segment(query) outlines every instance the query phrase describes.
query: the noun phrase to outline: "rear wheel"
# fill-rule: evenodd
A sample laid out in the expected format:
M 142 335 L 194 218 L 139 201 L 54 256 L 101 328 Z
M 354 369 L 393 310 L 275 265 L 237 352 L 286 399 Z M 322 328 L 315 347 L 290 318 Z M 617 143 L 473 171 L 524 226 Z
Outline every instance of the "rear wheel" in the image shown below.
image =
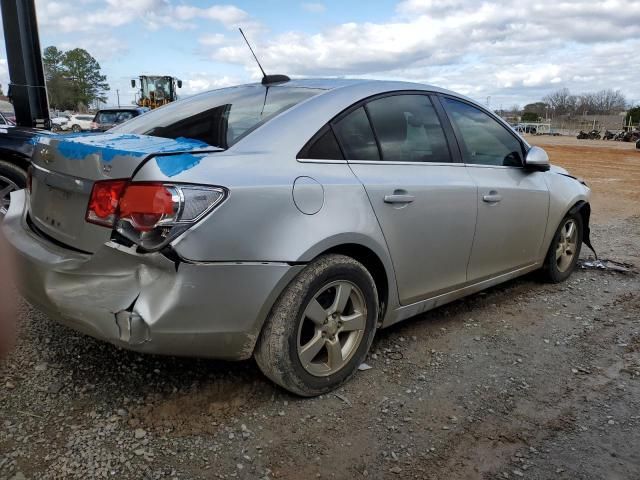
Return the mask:
M 73 131 L 71 132 L 78 133 L 82 131 L 82 130 L 80 126 L 76 124 L 74 124 L 71 129 Z
M 0 160 L 0 219 L 5 215 L 9 207 L 11 192 L 22 189 L 26 187 L 27 175 L 25 171 L 18 167 L 8 162 Z
M 567 279 L 571 274 L 575 268 L 580 254 L 583 236 L 583 225 L 582 216 L 577 212 L 566 215 L 557 230 L 546 257 L 545 261 L 544 270 L 546 279 L 553 283 L 561 282 Z
M 287 287 L 274 306 L 264 327 L 256 349 L 255 358 L 262 372 L 277 384 L 294 393 L 303 396 L 315 396 L 331 391 L 350 378 L 364 359 L 374 337 L 378 313 L 378 298 L 375 284 L 370 274 L 362 264 L 347 256 L 333 254 L 320 257 L 305 268 Z

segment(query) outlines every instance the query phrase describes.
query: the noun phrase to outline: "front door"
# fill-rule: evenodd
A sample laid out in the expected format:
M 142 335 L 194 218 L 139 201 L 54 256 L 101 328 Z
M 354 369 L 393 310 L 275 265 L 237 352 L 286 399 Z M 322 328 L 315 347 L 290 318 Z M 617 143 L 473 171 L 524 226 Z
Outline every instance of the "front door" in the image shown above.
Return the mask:
M 471 248 L 476 220 L 476 187 L 463 163 L 453 163 L 448 144 L 438 117 L 429 96 L 420 94 L 403 94 L 377 98 L 343 116 L 332 124 L 350 166 L 365 188 L 383 232 L 392 258 L 401 304 L 406 305 L 454 288 L 466 282 L 466 270 Z
M 534 264 L 539 258 L 547 222 L 549 203 L 549 194 L 544 172 L 529 171 L 523 168 L 525 151 L 523 144 L 517 136 L 491 116 L 472 105 L 456 99 L 444 98 L 443 102 L 455 131 L 466 168 L 477 187 L 477 204 L 478 214 L 476 232 L 468 268 L 468 281 L 476 281 Z

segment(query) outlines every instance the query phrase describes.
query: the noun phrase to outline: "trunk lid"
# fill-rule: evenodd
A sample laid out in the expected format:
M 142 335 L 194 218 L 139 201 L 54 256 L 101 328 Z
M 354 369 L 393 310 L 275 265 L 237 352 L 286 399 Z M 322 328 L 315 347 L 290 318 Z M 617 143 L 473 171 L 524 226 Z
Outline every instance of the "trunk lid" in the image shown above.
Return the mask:
M 172 139 L 142 135 L 106 133 L 108 134 L 95 134 L 64 135 L 39 138 L 32 157 L 33 169 L 30 203 L 30 217 L 35 227 L 54 239 L 66 245 L 82 251 L 91 253 L 111 238 L 111 229 L 85 222 L 85 216 L 94 182 L 102 180 L 130 179 L 139 166 L 156 154 L 186 153 L 205 149 L 209 151 L 216 149 L 200 141 L 182 138 Z

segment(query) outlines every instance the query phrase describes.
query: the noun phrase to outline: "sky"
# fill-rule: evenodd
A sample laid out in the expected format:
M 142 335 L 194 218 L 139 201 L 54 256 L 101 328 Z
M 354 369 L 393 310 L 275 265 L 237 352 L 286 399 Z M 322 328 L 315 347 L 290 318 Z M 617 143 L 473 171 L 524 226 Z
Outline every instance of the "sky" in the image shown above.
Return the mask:
M 121 103 L 131 103 L 135 95 L 129 81 L 141 74 L 173 75 L 183 80 L 182 96 L 207 90 L 260 80 L 260 72 L 237 29 L 242 26 L 267 73 L 280 73 L 295 77 L 342 77 L 405 80 L 435 85 L 462 93 L 496 110 L 540 100 L 545 94 L 566 86 L 574 93 L 610 88 L 621 90 L 634 105 L 640 103 L 640 0 L 367 0 L 296 1 L 292 0 L 241 0 L 224 3 L 207 0 L 36 0 L 41 46 L 54 45 L 61 49 L 86 48 L 99 62 L 111 87 L 108 103 L 115 104 L 118 89 Z M 0 49 L 0 84 L 9 84 L 4 43 Z

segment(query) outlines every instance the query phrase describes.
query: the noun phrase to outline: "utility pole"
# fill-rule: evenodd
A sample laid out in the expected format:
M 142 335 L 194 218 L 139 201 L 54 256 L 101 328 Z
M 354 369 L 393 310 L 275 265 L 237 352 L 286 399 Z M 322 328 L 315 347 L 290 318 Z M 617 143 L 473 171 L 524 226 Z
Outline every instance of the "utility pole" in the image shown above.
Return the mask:
M 118 108 L 120 108 L 120 104 L 119 89 L 116 89 L 117 98 L 117 102 Z
M 14 107 L 17 126 L 50 128 L 49 110 L 39 38 L 34 0 L 0 0 L 0 5 L 2 12 L 2 21 L 6 46 L 6 55 L 10 81 L 8 87 L 7 95 L 11 98 Z

